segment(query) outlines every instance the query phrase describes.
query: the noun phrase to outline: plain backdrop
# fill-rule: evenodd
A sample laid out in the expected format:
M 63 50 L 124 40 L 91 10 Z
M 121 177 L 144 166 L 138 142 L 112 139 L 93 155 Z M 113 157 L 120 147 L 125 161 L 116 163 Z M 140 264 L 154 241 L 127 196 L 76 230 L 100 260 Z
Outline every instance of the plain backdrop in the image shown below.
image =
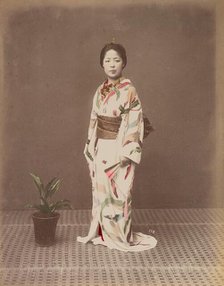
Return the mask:
M 4 92 L 1 99 L 2 118 L 1 123 L 1 147 L 3 151 L 1 158 L 1 209 L 22 209 L 24 204 L 30 202 L 37 202 L 38 196 L 29 173 L 32 172 L 40 176 L 46 182 L 55 176 L 63 178 L 62 191 L 55 197 L 69 199 L 75 208 L 91 208 L 91 185 L 88 168 L 83 155 L 93 95 L 97 87 L 105 78 L 99 63 L 99 53 L 104 44 L 111 41 L 113 37 L 127 49 L 128 63 L 123 75 L 131 79 L 138 92 L 145 113 L 151 120 L 156 129 L 145 141 L 141 164 L 137 167 L 133 192 L 133 206 L 137 208 L 152 208 L 217 207 L 221 206 L 221 201 L 212 199 L 215 191 L 214 180 L 215 173 L 216 147 L 215 137 L 216 127 L 215 54 L 215 10 L 211 7 L 189 4 L 158 5 L 154 4 L 112 6 L 88 5 L 73 7 L 50 5 L 38 6 L 15 10 L 8 16 L 5 24 L 1 49 L 4 60 Z

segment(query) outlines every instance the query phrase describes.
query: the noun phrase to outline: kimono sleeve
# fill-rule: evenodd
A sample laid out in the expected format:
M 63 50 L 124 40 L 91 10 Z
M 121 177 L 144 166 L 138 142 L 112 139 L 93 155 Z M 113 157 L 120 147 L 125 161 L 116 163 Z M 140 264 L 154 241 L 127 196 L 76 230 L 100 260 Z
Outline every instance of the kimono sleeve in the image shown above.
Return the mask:
M 128 96 L 128 104 L 129 106 L 126 119 L 127 120 L 125 133 L 124 136 L 122 147 L 122 153 L 121 155 L 128 158 L 134 162 L 138 164 L 140 163 L 142 151 L 142 145 L 144 132 L 144 128 L 142 108 L 141 103 L 135 88 L 132 85 L 129 89 Z
M 83 152 L 88 162 L 89 160 L 93 161 L 93 159 L 91 153 L 89 151 L 89 145 L 93 138 L 94 132 L 97 122 L 97 108 L 96 101 L 98 97 L 98 88 L 97 91 L 96 91 L 93 99 L 92 108 L 90 116 L 90 118 L 87 136 L 88 136 L 87 139 L 84 150 L 84 152 Z
M 96 92 L 93 99 L 92 110 L 91 109 L 90 120 L 88 130 L 88 140 L 90 140 L 92 136 L 93 131 L 95 127 L 97 120 L 97 113 L 96 102 L 97 92 Z

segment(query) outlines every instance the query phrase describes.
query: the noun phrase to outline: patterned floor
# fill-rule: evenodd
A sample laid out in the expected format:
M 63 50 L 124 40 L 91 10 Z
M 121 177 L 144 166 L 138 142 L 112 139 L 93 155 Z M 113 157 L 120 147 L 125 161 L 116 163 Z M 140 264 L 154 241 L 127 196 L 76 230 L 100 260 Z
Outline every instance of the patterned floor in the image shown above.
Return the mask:
M 155 209 L 151 210 L 133 210 L 133 225 L 135 230 L 154 234 L 158 241 L 157 248 L 137 253 L 125 253 L 115 250 L 110 250 L 102 246 L 84 245 L 76 242 L 76 235 L 83 235 L 87 234 L 90 217 L 90 210 L 83 210 L 61 211 L 61 216 L 58 223 L 56 235 L 56 244 L 49 247 L 41 247 L 35 244 L 31 215 L 32 211 L 0 211 L 1 223 L 1 243 L 0 286 L 15 286 L 31 285 L 46 286 L 51 285 L 55 286 L 114 285 L 118 286 L 135 285 L 171 286 L 175 285 L 188 286 L 199 286 L 203 285 L 216 286 L 224 286 L 224 209 Z

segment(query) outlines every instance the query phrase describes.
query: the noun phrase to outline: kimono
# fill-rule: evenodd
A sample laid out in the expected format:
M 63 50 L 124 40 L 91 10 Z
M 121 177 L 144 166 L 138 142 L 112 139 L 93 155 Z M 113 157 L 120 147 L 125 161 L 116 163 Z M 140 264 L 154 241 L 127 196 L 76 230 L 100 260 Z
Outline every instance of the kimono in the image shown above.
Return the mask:
M 77 241 L 84 243 L 91 242 L 95 245 L 99 244 L 106 246 L 111 249 L 116 249 L 122 251 L 140 251 L 150 249 L 156 246 L 157 240 L 150 235 L 132 231 L 131 212 L 131 206 L 132 198 L 131 193 L 133 184 L 135 169 L 136 165 L 140 163 L 141 158 L 144 128 L 142 106 L 135 88 L 129 79 L 122 77 L 114 84 L 108 85 L 108 80 L 104 81 L 97 89 L 94 96 L 88 132 L 88 139 L 84 149 L 84 154 L 88 163 L 92 185 L 92 218 L 88 234 L 84 237 L 77 236 Z M 97 116 L 121 117 L 122 118 L 118 132 L 115 139 L 103 139 L 97 138 Z M 125 166 L 121 165 L 120 160 L 121 156 L 128 158 L 130 162 Z

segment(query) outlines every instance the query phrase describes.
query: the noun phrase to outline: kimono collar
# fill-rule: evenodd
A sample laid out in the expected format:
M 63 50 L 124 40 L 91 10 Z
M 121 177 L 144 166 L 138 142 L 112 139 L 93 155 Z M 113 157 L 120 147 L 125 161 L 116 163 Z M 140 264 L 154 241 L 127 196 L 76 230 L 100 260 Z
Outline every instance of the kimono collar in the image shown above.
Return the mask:
M 131 83 L 131 81 L 122 76 L 123 77 L 121 77 L 114 82 L 109 83 L 109 81 L 110 80 L 106 79 L 103 84 L 104 88 L 106 86 L 110 88 L 111 87 L 115 87 L 119 85 L 120 83 L 127 82 Z
M 124 79 L 126 78 L 122 77 L 120 78 L 114 83 L 110 83 L 109 85 L 108 80 L 108 79 L 105 80 L 101 86 L 100 91 L 100 92 L 102 96 L 102 100 L 113 90 L 119 88 L 119 86 L 123 86 L 122 85 L 127 83 L 129 84 L 132 82 L 128 79 Z

